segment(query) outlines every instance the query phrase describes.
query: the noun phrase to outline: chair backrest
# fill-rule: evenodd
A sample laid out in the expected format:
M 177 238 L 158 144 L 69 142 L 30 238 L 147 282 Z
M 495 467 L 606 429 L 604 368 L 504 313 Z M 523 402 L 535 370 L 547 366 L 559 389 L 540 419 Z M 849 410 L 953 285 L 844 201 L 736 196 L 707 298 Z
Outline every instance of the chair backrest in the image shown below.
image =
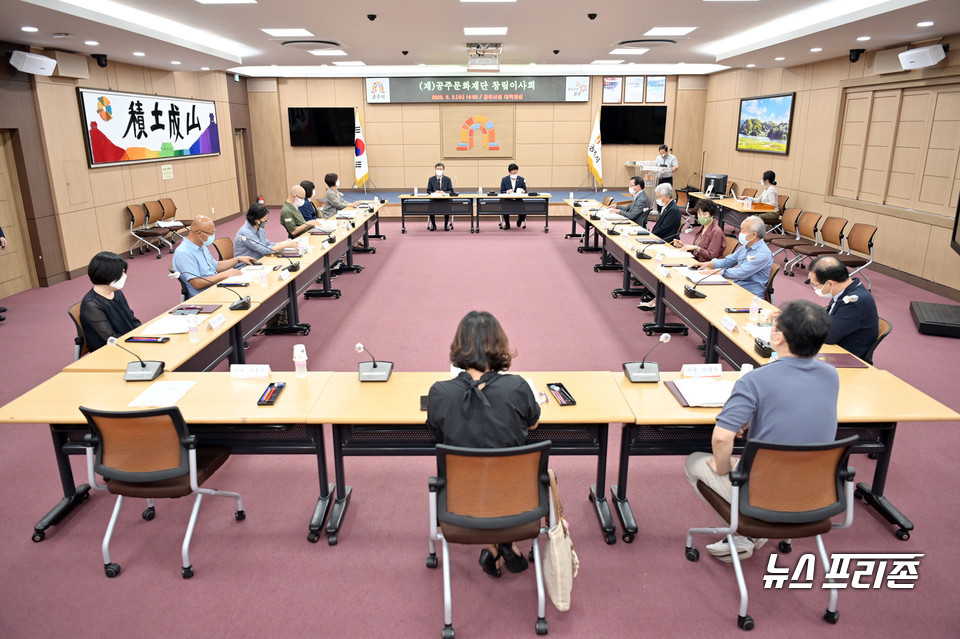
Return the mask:
M 787 201 L 789 200 L 789 195 L 778 195 L 778 211 L 783 211 Z
M 603 202 L 602 202 L 604 206 L 608 206 L 613 202 L 614 198 L 613 196 L 608 196 L 603 199 Z
M 784 209 L 781 219 L 782 226 L 784 235 L 794 236 L 799 240 L 799 231 L 797 225 L 799 218 L 803 212 L 801 209 L 795 208 Z
M 213 244 L 219 255 L 219 260 L 228 260 L 234 257 L 233 242 L 234 241 L 227 237 L 222 237 L 214 240 Z
M 836 515 L 847 509 L 843 483 L 849 476 L 847 462 L 851 449 L 859 439 L 856 435 L 845 439 L 819 444 L 777 444 L 756 440 L 748 440 L 738 465 L 732 475 L 733 482 L 740 482 L 740 495 L 739 510 L 742 514 L 769 522 L 782 523 L 802 523 L 819 521 Z
M 89 349 L 80 320 L 80 310 L 82 302 L 77 302 L 69 307 L 68 314 L 71 318 L 77 330 L 77 335 L 74 340 L 75 346 L 75 360 L 79 360 L 84 355 L 88 353 Z
M 313 205 L 316 212 L 318 213 L 322 210 L 325 205 L 325 199 L 319 199 L 315 198 L 311 200 Z
M 688 208 L 689 202 L 688 193 L 685 191 L 679 190 L 675 193 L 677 198 L 676 201 L 679 208 L 684 209 Z
M 843 218 L 833 216 L 829 216 L 824 221 L 820 228 L 820 233 L 823 244 L 828 244 L 837 247 L 838 252 L 842 248 L 843 236 L 843 231 L 848 222 Z
M 732 181 L 730 181 L 725 195 L 731 195 L 737 187 L 736 183 Z
M 737 247 L 739 243 L 738 238 L 727 235 L 725 236 L 726 244 L 721 256 L 722 257 L 727 257 L 733 253 Z
M 872 365 L 874 352 L 875 350 L 883 340 L 892 330 L 892 324 L 883 318 L 878 318 L 878 337 L 863 357 L 863 359 Z
M 877 231 L 877 227 L 872 225 L 855 223 L 846 237 L 848 251 L 851 250 L 861 254 L 868 255 L 872 254 L 873 244 L 873 239 Z
M 176 278 L 179 283 L 181 291 L 181 302 L 184 302 L 189 299 L 191 295 L 186 283 L 182 277 Z M 171 274 L 175 272 L 174 268 L 170 266 L 169 270 Z
M 765 291 L 765 297 L 766 301 L 772 304 L 774 292 L 773 283 L 775 277 L 781 268 L 779 262 L 773 261 L 770 271 L 770 274 L 767 281 Z
M 152 201 L 148 201 L 143 203 L 144 208 L 147 210 L 149 217 L 149 221 L 152 225 L 164 219 L 164 213 L 163 208 L 158 199 Z
M 804 211 L 800 216 L 797 227 L 800 237 L 815 241 L 818 228 L 818 224 L 822 216 L 821 214 L 810 211 Z
M 441 522 L 464 528 L 487 530 L 516 527 L 541 519 L 549 514 L 549 481 L 547 473 L 547 464 L 551 442 L 549 440 L 525 446 L 499 449 L 480 449 L 455 447 L 437 444 L 437 460 L 439 485 L 437 518 Z
M 142 205 L 136 204 L 131 204 L 126 207 L 131 219 L 131 229 L 137 229 L 145 226 L 149 219 L 148 213 L 143 207 Z
M 756 188 L 744 188 L 741 192 L 741 197 L 755 197 L 758 192 Z
M 161 198 L 159 202 L 163 210 L 164 216 L 163 220 L 169 220 L 176 219 L 177 206 L 176 205 L 171 198 Z
M 127 482 L 154 482 L 181 476 L 189 472 L 189 457 L 186 445 L 189 431 L 178 408 L 174 406 L 140 411 L 104 411 L 82 407 L 78 408 L 85 417 L 92 431 L 95 456 L 95 471 L 107 478 Z

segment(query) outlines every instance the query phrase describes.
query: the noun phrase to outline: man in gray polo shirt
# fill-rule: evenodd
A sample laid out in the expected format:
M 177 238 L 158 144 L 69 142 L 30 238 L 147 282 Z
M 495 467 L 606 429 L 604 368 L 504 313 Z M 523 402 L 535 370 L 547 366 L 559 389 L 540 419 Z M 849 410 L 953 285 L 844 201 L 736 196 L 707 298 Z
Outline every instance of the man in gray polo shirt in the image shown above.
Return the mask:
M 808 301 L 797 300 L 786 303 L 775 318 L 770 343 L 779 356 L 775 361 L 745 374 L 735 383 L 731 396 L 718 416 L 712 437 L 712 454 L 703 452 L 692 453 L 686 460 L 685 473 L 695 491 L 699 479 L 729 502 L 732 498 L 732 485 L 728 475 L 738 460 L 731 459 L 735 439 L 749 429 L 747 436 L 752 439 L 788 444 L 807 444 L 828 442 L 836 439 L 839 378 L 834 367 L 815 358 L 830 330 L 830 319 L 824 309 Z M 734 535 L 734 541 L 739 557 L 746 560 L 767 541 Z M 709 552 L 722 561 L 731 562 L 731 549 L 725 539 L 705 547 Z

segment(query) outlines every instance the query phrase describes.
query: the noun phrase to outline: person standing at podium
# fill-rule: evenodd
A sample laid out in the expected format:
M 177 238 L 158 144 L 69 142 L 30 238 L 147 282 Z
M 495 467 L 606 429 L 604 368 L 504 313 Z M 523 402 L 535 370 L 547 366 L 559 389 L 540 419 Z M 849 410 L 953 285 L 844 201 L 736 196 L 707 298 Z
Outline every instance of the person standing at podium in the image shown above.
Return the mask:
M 452 181 L 448 176 L 444 175 L 444 163 L 438 162 L 435 166 L 435 176 L 431 176 L 428 180 L 427 187 L 427 193 L 430 194 L 442 192 L 452 196 L 454 192 Z M 436 231 L 436 223 L 434 215 L 429 215 L 428 231 Z M 444 214 L 444 230 L 449 231 L 450 216 Z
M 523 177 L 518 175 L 519 169 L 518 164 L 512 163 L 508 165 L 508 175 L 502 178 L 500 188 L 500 194 L 523 194 L 527 192 L 527 186 Z M 510 224 L 509 215 L 502 215 L 502 224 L 501 228 L 505 230 L 510 228 Z M 519 229 L 525 222 L 525 215 L 518 213 L 516 225 Z
M 659 146 L 659 155 L 654 162 L 660 171 L 657 184 L 668 183 L 672 186 L 674 173 L 679 169 L 678 159 L 669 152 L 669 148 L 665 143 Z

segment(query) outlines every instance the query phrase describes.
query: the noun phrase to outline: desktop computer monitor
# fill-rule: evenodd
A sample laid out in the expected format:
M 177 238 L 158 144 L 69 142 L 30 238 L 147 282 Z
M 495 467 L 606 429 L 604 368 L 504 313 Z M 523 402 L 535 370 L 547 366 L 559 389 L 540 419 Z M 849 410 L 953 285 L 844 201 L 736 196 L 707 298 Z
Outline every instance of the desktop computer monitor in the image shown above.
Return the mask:
M 724 174 L 716 174 L 704 173 L 704 187 L 703 192 L 713 195 L 727 195 L 728 175 Z

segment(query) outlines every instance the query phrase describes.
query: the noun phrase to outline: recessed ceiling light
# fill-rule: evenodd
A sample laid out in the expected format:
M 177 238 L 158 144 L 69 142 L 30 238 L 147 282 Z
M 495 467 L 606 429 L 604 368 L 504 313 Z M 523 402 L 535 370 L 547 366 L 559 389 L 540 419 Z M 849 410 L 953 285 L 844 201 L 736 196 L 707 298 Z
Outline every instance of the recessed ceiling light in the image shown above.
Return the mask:
M 28 26 L 23 26 L 25 27 L 21 27 L 21 31 L 30 33 L 34 33 L 38 31 L 38 27 Z
M 930 27 L 934 25 L 934 21 L 920 21 L 922 22 L 918 22 L 916 26 L 922 28 Z
M 177 60 L 172 60 L 171 63 L 173 65 L 181 65 L 181 62 Z
M 305 29 L 299 28 L 273 28 L 269 29 L 260 29 L 264 32 L 273 37 L 314 37 L 314 34 Z
M 348 54 L 344 51 L 339 49 L 315 49 L 307 51 L 311 54 L 317 56 L 345 56 Z
M 471 36 L 506 35 L 508 31 L 508 27 L 465 27 L 463 30 L 465 36 Z
M 646 36 L 681 36 L 686 35 L 698 28 L 696 27 L 656 27 L 651 29 L 644 34 Z
M 823 51 L 824 50 L 820 47 L 815 47 L 810 49 L 810 52 L 814 53 L 818 53 Z
M 785 57 L 777 57 L 776 56 L 775 61 L 784 61 L 785 59 Z
M 751 64 L 753 63 L 746 65 L 746 68 L 755 68 L 756 66 L 756 64 Z
M 589 64 L 596 64 L 598 65 L 607 64 L 611 65 L 616 64 L 620 64 L 624 62 L 624 60 L 614 60 L 594 60 Z
M 139 57 L 144 57 L 146 54 L 143 52 L 138 51 L 134 51 L 133 54 L 134 56 Z
M 339 66 L 363 66 L 366 64 L 361 61 L 336 61 L 332 64 Z
M 88 40 L 84 42 L 85 45 L 90 46 L 98 46 L 100 42 L 93 40 Z
M 199 69 L 202 71 L 208 71 L 211 69 L 208 67 L 204 66 Z
M 617 48 L 610 51 L 610 55 L 641 55 L 649 51 L 649 48 Z
M 866 42 L 864 41 L 868 41 L 872 38 L 869 36 L 861 36 L 857 38 L 857 41 Z
M 427 66 L 426 65 L 425 63 L 419 63 L 418 66 L 423 67 Z

